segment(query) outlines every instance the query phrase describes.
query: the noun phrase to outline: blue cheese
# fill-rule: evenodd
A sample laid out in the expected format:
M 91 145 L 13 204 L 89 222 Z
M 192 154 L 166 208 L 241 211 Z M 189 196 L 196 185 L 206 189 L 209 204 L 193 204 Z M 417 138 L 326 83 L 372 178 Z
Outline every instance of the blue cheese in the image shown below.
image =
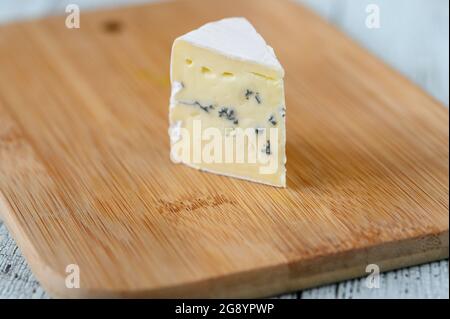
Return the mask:
M 172 94 L 170 100 L 170 123 L 171 157 L 174 162 L 182 163 L 201 170 L 281 187 L 286 187 L 285 122 L 284 71 L 276 57 L 274 52 L 245 18 L 229 18 L 207 24 L 176 39 L 172 47 L 171 68 Z M 212 145 L 212 136 L 216 141 L 220 138 L 221 146 Z M 203 158 L 213 150 L 213 160 Z M 233 144 L 233 148 L 226 147 Z

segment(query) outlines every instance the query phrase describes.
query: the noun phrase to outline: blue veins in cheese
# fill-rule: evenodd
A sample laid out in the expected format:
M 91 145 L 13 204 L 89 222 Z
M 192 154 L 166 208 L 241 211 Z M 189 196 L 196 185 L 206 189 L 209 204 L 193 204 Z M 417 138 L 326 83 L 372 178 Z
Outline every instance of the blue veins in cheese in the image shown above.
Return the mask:
M 286 139 L 285 122 L 284 71 L 273 50 L 249 22 L 244 18 L 229 18 L 209 23 L 176 39 L 173 44 L 171 60 L 171 79 L 172 87 L 169 112 L 171 152 L 172 161 L 185 164 L 194 168 L 213 173 L 281 187 L 286 187 L 285 150 Z

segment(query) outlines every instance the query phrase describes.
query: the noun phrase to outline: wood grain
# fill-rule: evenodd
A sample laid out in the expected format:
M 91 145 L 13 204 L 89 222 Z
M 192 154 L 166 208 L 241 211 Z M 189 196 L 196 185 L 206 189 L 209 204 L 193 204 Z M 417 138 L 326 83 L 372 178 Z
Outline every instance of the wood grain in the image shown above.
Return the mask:
M 378 263 L 382 270 L 448 257 L 448 111 L 427 95 L 308 11 L 288 1 L 182 1 L 142 7 L 83 14 L 81 30 L 67 30 L 61 17 L 0 28 L 0 182 L 2 215 L 37 277 L 53 296 L 85 297 L 171 297 L 246 297 L 270 295 L 364 274 L 367 263 Z M 288 189 L 279 189 L 200 172 L 170 162 L 168 155 L 167 114 L 169 90 L 168 70 L 171 43 L 175 37 L 208 21 L 235 15 L 246 16 L 275 48 L 287 72 L 286 80 L 288 148 Z M 68 264 L 78 264 L 81 271 L 81 289 L 65 288 L 65 269 Z
M 380 274 L 380 289 L 369 289 L 366 285 L 366 276 L 333 284 L 282 295 L 273 298 L 290 299 L 339 299 L 404 298 L 436 298 L 449 299 L 448 260 L 444 260 L 391 271 Z M 35 278 L 15 242 L 4 225 L 0 220 L 0 299 L 14 299 L 21 298 L 46 299 L 50 297 Z

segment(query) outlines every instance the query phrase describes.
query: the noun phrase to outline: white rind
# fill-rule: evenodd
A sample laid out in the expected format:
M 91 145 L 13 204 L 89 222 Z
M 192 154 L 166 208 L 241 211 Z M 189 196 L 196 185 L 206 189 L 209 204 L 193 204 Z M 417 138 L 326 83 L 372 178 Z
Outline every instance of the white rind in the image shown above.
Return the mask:
M 181 125 L 182 125 L 181 121 L 177 121 L 169 126 L 169 133 L 171 144 L 174 144 L 178 142 L 181 138 Z
M 183 85 L 182 83 L 177 81 L 173 81 L 171 85 L 171 91 L 170 104 L 170 108 L 175 107 L 177 101 L 175 97 L 177 93 L 181 91 L 183 89 Z
M 188 42 L 196 46 L 212 50 L 235 59 L 256 63 L 278 71 L 283 78 L 284 70 L 277 58 L 273 49 L 267 44 L 263 38 L 250 23 L 247 19 L 240 17 L 234 17 L 208 23 L 199 28 L 188 33 L 176 39 L 174 43 L 179 40 Z
M 213 170 L 200 167 L 197 166 L 190 163 L 187 163 L 183 161 L 177 161 L 177 159 L 171 158 L 172 162 L 177 163 L 175 164 L 180 164 L 180 163 L 203 172 L 212 173 L 216 175 L 220 175 L 233 178 L 244 180 L 252 182 L 258 183 L 275 187 L 284 188 L 286 187 L 286 183 L 285 176 L 280 177 L 280 185 L 276 184 L 268 183 L 270 182 L 254 179 L 253 179 L 243 176 L 220 172 Z

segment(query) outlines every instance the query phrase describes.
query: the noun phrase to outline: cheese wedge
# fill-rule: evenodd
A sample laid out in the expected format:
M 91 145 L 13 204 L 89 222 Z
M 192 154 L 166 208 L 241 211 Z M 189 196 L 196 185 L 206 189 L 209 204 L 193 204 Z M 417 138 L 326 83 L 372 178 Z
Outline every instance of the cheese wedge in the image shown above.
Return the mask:
M 201 170 L 281 187 L 286 187 L 285 123 L 284 72 L 273 50 L 256 31 L 252 25 L 244 18 L 229 18 L 209 23 L 176 39 L 173 44 L 171 60 L 171 73 L 172 91 L 170 102 L 169 120 L 170 124 L 171 160 L 177 163 L 182 163 Z

